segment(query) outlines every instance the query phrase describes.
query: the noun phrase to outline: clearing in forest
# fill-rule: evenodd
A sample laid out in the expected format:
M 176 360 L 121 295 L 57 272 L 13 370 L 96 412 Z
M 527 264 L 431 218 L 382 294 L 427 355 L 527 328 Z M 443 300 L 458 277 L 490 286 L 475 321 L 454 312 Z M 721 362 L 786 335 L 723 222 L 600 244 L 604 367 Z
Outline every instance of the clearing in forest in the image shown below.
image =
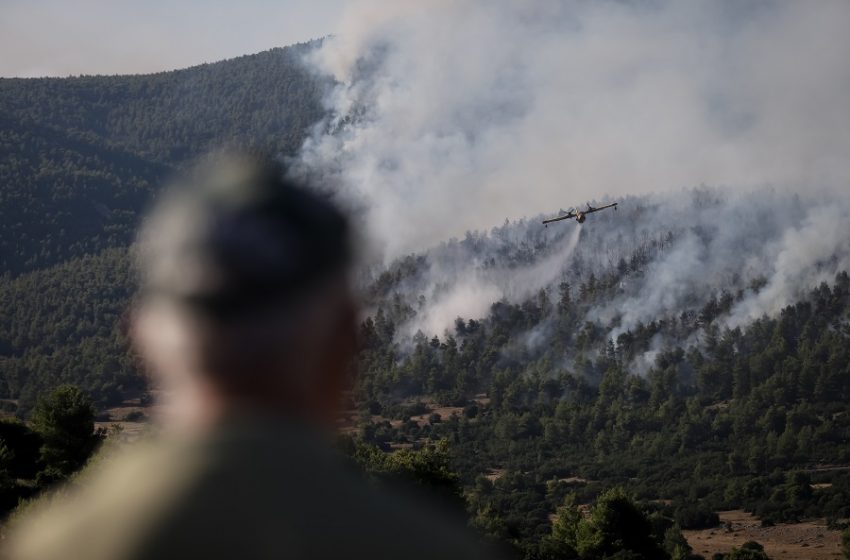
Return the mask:
M 837 559 L 841 558 L 841 532 L 828 530 L 825 520 L 816 520 L 790 524 L 778 524 L 768 527 L 762 527 L 758 518 L 742 510 L 718 511 L 722 526 L 713 529 L 687 530 L 683 533 L 694 552 L 708 558 L 716 552 L 727 553 L 734 547 L 739 547 L 747 541 L 756 541 L 763 545 L 768 556 L 773 560 L 807 559 L 816 560 Z

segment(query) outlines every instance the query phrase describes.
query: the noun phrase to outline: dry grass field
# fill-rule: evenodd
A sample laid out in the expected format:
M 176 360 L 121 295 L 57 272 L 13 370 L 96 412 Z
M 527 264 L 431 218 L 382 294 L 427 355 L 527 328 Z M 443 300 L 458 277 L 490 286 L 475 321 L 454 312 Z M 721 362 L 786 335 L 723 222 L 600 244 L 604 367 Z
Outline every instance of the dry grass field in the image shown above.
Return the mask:
M 712 529 L 682 531 L 695 552 L 709 559 L 714 552 L 728 552 L 734 547 L 739 547 L 747 541 L 756 541 L 765 547 L 765 551 L 771 559 L 777 560 L 806 559 L 817 560 L 838 559 L 842 557 L 840 531 L 829 531 L 824 520 L 809 521 L 792 524 L 780 524 L 770 527 L 762 527 L 760 521 L 752 515 L 741 510 L 718 512 L 723 526 Z

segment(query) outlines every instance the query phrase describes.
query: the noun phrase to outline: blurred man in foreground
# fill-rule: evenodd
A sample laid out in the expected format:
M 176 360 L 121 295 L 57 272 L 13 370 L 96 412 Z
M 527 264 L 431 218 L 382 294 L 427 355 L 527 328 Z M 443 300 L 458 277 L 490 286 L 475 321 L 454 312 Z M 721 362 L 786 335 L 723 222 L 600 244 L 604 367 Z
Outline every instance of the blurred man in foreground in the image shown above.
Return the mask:
M 91 560 L 217 558 L 366 559 L 483 558 L 475 538 L 425 505 L 373 487 L 347 469 L 327 444 L 355 343 L 356 307 L 349 287 L 350 241 L 346 219 L 328 202 L 313 192 L 281 178 L 281 170 L 269 162 L 247 157 L 226 157 L 202 166 L 163 198 L 144 228 L 139 245 L 143 287 L 135 311 L 134 342 L 155 376 L 155 383 L 169 393 L 171 414 L 163 419 L 161 436 L 99 466 L 76 495 L 30 515 L 12 538 L 11 556 L 24 560 L 81 558 Z

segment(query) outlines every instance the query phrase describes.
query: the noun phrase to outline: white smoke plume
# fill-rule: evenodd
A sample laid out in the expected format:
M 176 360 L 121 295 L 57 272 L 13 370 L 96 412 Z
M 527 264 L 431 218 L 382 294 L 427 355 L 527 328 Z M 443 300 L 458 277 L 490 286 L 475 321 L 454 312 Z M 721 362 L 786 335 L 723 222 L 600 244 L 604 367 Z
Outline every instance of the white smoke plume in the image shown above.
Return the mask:
M 788 304 L 801 291 L 847 263 L 850 133 L 850 4 L 844 0 L 687 2 L 626 0 L 517 2 L 505 0 L 382 1 L 355 2 L 337 30 L 310 58 L 315 69 L 336 81 L 325 100 L 331 116 L 304 146 L 299 163 L 337 183 L 342 195 L 364 211 L 364 224 L 384 262 L 511 219 L 520 223 L 477 244 L 496 253 L 463 250 L 450 259 L 451 245 L 431 253 L 429 280 L 418 286 L 430 305 L 419 315 L 419 325 L 437 334 L 458 315 L 486 314 L 488 302 L 504 297 L 514 300 L 555 281 L 574 260 L 600 266 L 613 253 L 626 254 L 640 236 L 676 232 L 676 243 L 657 255 L 641 277 L 624 286 L 616 301 L 601 304 L 588 319 L 619 324 L 620 331 L 723 287 L 761 276 L 769 279 L 765 289 L 738 304 L 729 320 L 733 325 Z M 596 230 L 612 218 L 589 221 L 578 251 L 559 251 L 562 234 L 532 232 L 540 224 L 522 219 L 584 202 L 648 193 L 675 193 L 630 201 L 650 205 L 640 230 Z M 512 242 L 535 243 L 525 268 L 483 267 L 482 262 L 498 253 L 499 235 L 514 235 Z M 705 184 L 726 188 L 714 204 L 696 205 L 679 189 Z M 815 194 L 795 206 L 788 192 L 823 193 L 823 206 Z
M 846 199 L 830 205 L 817 205 L 809 210 L 800 226 L 788 229 L 784 232 L 781 240 L 770 248 L 770 254 L 775 258 L 767 286 L 753 297 L 745 300 L 733 310 L 729 323 L 739 325 L 764 314 L 773 315 L 786 305 L 799 299 L 803 291 L 823 282 L 829 283 L 834 278 L 836 271 L 850 271 L 850 207 Z
M 475 264 L 474 249 L 460 250 L 467 257 L 447 262 L 439 253 L 432 255 L 432 262 L 426 278 L 429 282 L 438 277 L 444 282 L 450 277 L 449 287 L 443 292 L 431 293 L 428 286 L 424 286 L 426 301 L 430 298 L 430 303 L 410 327 L 431 334 L 439 334 L 451 326 L 458 317 L 479 318 L 487 315 L 492 304 L 502 299 L 517 303 L 524 301 L 541 290 L 549 287 L 562 276 L 564 265 L 569 261 L 579 241 L 581 230 L 576 227 L 570 234 L 560 239 L 551 238 L 554 251 L 521 268 L 508 268 L 504 267 L 482 268 L 479 263 Z M 485 250 L 479 252 L 478 261 L 483 256 L 493 255 L 493 250 Z
M 544 229 L 537 221 L 520 221 L 440 245 L 426 252 L 422 267 L 394 289 L 409 302 L 423 296 L 425 304 L 408 330 L 440 335 L 457 317 L 478 318 L 488 315 L 490 304 L 503 299 L 516 304 L 536 296 L 541 289 L 548 289 L 549 300 L 555 302 L 560 282 L 568 282 L 577 297 L 580 285 L 589 281 L 591 273 L 599 279 L 614 276 L 620 278 L 615 289 L 595 301 L 586 319 L 609 328 L 611 339 L 641 323 L 681 314 L 685 310 L 696 311 L 724 289 L 739 301 L 722 321 L 734 327 L 765 314 L 772 315 L 821 282 L 831 282 L 840 270 L 850 270 L 850 201 L 846 195 L 825 192 L 807 201 L 792 193 L 768 189 L 739 192 L 706 188 L 668 193 L 627 197 L 619 202 L 623 210 L 592 215 L 583 226 L 568 220 Z M 756 283 L 764 284 L 757 291 L 751 287 Z

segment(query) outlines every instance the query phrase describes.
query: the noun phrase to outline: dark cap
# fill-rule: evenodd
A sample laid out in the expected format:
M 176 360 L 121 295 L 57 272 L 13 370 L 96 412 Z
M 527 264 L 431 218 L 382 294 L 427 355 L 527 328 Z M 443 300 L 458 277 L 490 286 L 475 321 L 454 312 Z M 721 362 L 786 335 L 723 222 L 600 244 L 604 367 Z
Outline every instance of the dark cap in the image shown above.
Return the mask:
M 344 271 L 349 264 L 351 255 L 348 225 L 345 216 L 323 195 L 284 177 L 283 169 L 272 160 L 253 156 L 227 154 L 211 157 L 188 173 L 165 194 L 144 226 L 140 241 L 140 261 L 144 295 L 171 299 L 218 319 L 228 319 L 273 303 L 280 303 L 295 299 L 323 280 Z

